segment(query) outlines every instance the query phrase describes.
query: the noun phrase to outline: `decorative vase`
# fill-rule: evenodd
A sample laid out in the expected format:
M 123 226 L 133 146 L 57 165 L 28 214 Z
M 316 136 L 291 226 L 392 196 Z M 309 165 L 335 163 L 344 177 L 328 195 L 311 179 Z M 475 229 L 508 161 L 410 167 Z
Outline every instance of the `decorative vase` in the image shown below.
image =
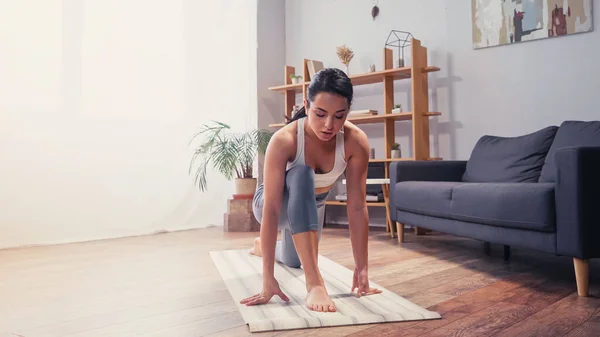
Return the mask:
M 257 183 L 257 179 L 255 178 L 236 178 L 235 181 L 235 194 L 238 196 L 253 196 L 256 190 Z
M 391 150 L 391 157 L 394 158 L 399 158 L 401 157 L 401 153 L 399 149 L 393 149 L 395 150 Z
M 293 78 L 292 79 L 292 83 L 294 84 L 298 84 L 299 82 L 299 78 L 295 78 L 297 77 Z
M 345 72 L 347 76 L 350 76 L 349 69 L 349 64 L 346 64 L 345 67 Z

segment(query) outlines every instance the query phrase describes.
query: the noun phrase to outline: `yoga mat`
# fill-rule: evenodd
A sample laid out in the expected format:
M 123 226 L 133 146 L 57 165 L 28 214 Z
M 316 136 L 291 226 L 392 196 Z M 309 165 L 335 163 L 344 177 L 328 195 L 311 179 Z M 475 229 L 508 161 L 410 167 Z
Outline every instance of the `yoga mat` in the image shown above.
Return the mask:
M 370 286 L 382 290 L 381 294 L 357 297 L 351 291 L 353 271 L 319 254 L 319 268 L 330 296 L 336 305 L 337 312 L 317 312 L 309 310 L 305 305 L 306 290 L 304 272 L 301 268 L 291 268 L 277 262 L 274 264 L 275 276 L 283 292 L 289 297 L 290 301 L 285 302 L 275 294 L 268 304 L 249 306 L 239 303 L 242 299 L 259 293 L 262 289 L 262 258 L 249 254 L 247 250 L 227 250 L 223 251 L 211 251 L 210 255 L 250 331 L 254 332 L 336 326 L 435 319 L 441 318 L 439 313 L 427 310 L 392 292 L 370 281 Z

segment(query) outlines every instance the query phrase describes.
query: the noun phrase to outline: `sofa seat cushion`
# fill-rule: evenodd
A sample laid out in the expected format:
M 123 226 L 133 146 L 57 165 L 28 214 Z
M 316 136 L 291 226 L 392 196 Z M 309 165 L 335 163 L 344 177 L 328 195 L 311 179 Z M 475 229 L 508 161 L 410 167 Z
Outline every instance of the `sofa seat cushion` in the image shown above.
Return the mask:
M 489 225 L 548 232 L 555 232 L 555 213 L 554 184 L 550 183 L 479 183 L 445 182 L 405 181 L 395 184 L 393 192 L 393 198 L 396 208 L 400 210 L 425 215 L 446 218 Z
M 555 209 L 554 184 L 550 183 L 471 183 L 453 187 L 452 212 L 453 219 L 481 223 L 490 225 L 550 232 L 555 231 Z
M 394 187 L 394 194 L 393 199 L 396 207 L 402 210 L 425 215 L 446 217 L 451 214 L 452 188 L 465 183 L 459 182 L 446 182 L 424 181 L 403 181 L 398 183 Z

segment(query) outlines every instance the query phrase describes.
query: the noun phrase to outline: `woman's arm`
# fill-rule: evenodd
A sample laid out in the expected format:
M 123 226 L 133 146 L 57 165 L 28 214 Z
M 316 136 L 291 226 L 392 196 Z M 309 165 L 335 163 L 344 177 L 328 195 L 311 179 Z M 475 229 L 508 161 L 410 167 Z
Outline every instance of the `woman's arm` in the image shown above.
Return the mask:
M 357 288 L 357 296 L 379 294 L 383 291 L 370 287 L 368 275 L 368 239 L 369 225 L 368 212 L 366 202 L 366 183 L 369 159 L 369 148 L 368 139 L 365 133 L 357 127 L 355 133 L 351 135 L 352 142 L 346 171 L 347 191 L 347 196 L 348 202 L 347 207 L 350 235 L 355 262 L 355 266 L 351 291 L 352 292 Z
M 350 156 L 348 160 L 346 171 L 347 199 L 347 211 L 348 215 L 350 236 L 356 268 L 360 270 L 366 270 L 368 257 L 368 212 L 366 202 L 366 183 L 369 159 L 369 145 L 367 136 L 361 129 L 353 128 L 352 135 L 348 137 L 351 141 Z
M 290 156 L 290 150 L 293 146 L 294 139 L 287 132 L 278 132 L 273 135 L 270 141 L 265 154 L 264 169 L 264 198 L 262 222 L 260 231 L 261 245 L 261 249 L 263 261 L 263 282 L 268 282 L 274 279 L 275 246 L 276 246 L 278 224 L 282 201 L 283 191 L 283 187 L 285 183 L 286 162 Z

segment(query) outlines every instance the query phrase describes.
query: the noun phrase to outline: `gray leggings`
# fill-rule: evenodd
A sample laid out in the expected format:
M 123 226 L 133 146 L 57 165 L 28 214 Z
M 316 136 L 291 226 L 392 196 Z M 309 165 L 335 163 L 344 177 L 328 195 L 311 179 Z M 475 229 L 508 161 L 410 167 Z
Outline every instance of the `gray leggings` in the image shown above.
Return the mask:
M 300 165 L 292 168 L 286 172 L 281 209 L 277 228 L 281 230 L 281 234 L 282 239 L 276 242 L 275 259 L 288 266 L 298 269 L 301 265 L 292 237 L 292 235 L 313 230 L 318 231 L 318 236 L 320 240 L 323 222 L 318 212 L 322 210 L 329 192 L 315 195 L 314 178 L 314 171 L 309 167 L 305 165 Z M 264 201 L 264 186 L 261 184 L 255 193 L 253 200 L 253 213 L 259 223 L 262 223 L 262 217 Z

